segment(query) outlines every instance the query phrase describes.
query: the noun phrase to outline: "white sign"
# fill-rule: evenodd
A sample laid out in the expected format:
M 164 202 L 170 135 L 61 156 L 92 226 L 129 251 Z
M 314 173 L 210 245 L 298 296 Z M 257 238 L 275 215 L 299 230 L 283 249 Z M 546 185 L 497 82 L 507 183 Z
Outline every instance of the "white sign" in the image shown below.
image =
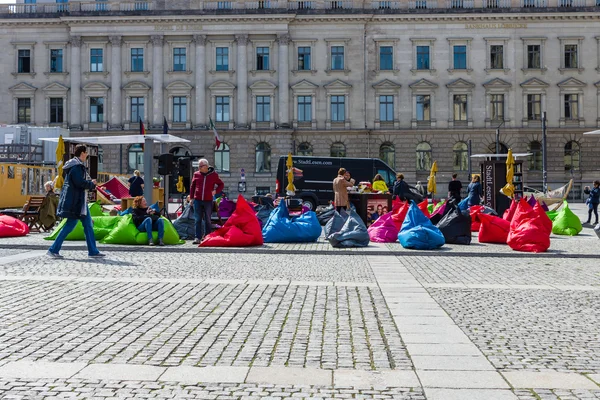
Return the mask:
M 12 134 L 5 134 L 4 137 L 4 143 L 7 144 L 12 144 L 14 139 L 14 134 L 10 133 Z

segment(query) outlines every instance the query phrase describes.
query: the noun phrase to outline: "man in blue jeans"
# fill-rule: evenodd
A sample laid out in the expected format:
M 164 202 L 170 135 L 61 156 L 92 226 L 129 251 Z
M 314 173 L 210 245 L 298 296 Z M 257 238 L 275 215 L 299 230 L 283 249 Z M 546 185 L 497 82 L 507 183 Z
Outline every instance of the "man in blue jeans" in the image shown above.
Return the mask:
M 199 160 L 198 171 L 194 173 L 190 188 L 190 195 L 187 199 L 193 199 L 194 214 L 195 222 L 195 237 L 194 244 L 199 244 L 211 231 L 211 218 L 213 203 L 213 193 L 220 194 L 224 188 L 224 184 L 212 166 L 211 168 L 206 158 Z M 204 224 L 204 235 L 202 230 Z
M 57 210 L 57 215 L 63 218 L 66 218 L 66 222 L 52 245 L 47 252 L 48 256 L 54 258 L 64 258 L 59 253 L 65 239 L 73 230 L 80 220 L 83 226 L 88 250 L 88 256 L 94 258 L 101 258 L 106 256 L 99 252 L 96 246 L 92 220 L 87 205 L 87 190 L 93 190 L 96 186 L 96 179 L 89 179 L 84 163 L 88 155 L 86 146 L 80 145 L 75 148 L 75 157 L 68 161 L 65 165 L 63 169 L 66 173 L 65 181 L 61 193 Z

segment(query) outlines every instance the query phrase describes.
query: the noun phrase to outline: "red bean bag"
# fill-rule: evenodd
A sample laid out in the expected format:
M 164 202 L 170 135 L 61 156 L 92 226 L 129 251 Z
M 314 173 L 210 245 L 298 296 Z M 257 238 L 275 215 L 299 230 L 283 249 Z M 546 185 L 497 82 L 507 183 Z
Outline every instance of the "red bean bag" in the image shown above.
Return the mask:
M 396 206 L 393 210 L 391 219 L 396 227 L 398 232 L 399 232 L 408 212 L 408 211 L 410 207 L 410 203 L 408 202 L 402 202 L 396 209 Z M 396 234 L 396 238 L 397 240 L 397 236 Z
M 503 219 L 504 219 L 510 222 L 512 219 L 517 208 L 517 202 L 513 199 L 509 208 L 510 209 L 505 210 L 504 214 L 503 215 Z
M 540 218 L 542 222 L 544 227 L 548 233 L 549 234 L 552 232 L 553 224 L 552 222 L 544 210 L 542 206 L 538 201 L 535 206 L 533 208 L 534 213 L 538 215 Z
M 427 198 L 418 204 L 418 207 L 423 213 L 427 218 L 430 218 L 430 213 L 428 207 L 428 200 Z
M 510 223 L 504 219 L 499 217 L 482 213 L 478 215 L 480 221 L 480 225 L 478 239 L 480 243 L 495 243 L 506 244 L 510 228 Z
M 29 233 L 29 229 L 28 225 L 21 221 L 13 217 L 5 215 L 0 215 L 0 238 L 25 236 Z
M 510 223 L 510 231 L 507 240 L 507 244 L 514 250 L 528 252 L 546 252 L 550 245 L 551 222 L 550 229 L 548 229 L 548 225 L 544 219 L 549 220 L 547 216 L 542 217 L 536 209 L 531 207 L 524 198 L 518 204 L 512 220 Z
M 479 231 L 480 225 L 480 220 L 478 219 L 478 215 L 481 214 L 484 208 L 482 205 L 474 205 L 469 208 L 469 213 L 471 217 L 471 232 L 475 232 Z
M 218 229 L 210 234 L 200 243 L 199 247 L 235 247 L 258 246 L 263 244 L 263 239 L 262 232 L 259 221 L 256 216 L 254 211 L 242 195 L 239 195 L 237 201 L 236 208 L 223 227 Z

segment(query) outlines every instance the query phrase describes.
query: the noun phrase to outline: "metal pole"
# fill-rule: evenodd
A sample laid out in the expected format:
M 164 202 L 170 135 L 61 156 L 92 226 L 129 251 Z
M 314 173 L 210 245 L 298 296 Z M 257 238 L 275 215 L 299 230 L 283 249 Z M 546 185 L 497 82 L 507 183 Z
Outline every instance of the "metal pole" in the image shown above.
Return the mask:
M 471 163 L 472 149 L 472 141 L 470 138 L 468 141 L 468 180 L 470 181 L 472 178 L 472 167 Z
M 495 152 L 496 154 L 500 154 L 500 139 L 499 141 L 500 135 L 500 131 L 499 126 L 496 130 L 496 148 Z
M 542 161 L 543 177 L 542 175 L 543 183 L 543 192 L 546 193 L 547 191 L 547 145 L 546 122 L 546 114 L 545 110 L 542 114 Z
M 153 151 L 154 143 L 152 138 L 145 137 L 143 160 L 144 158 L 144 196 L 148 204 L 152 204 L 153 179 Z

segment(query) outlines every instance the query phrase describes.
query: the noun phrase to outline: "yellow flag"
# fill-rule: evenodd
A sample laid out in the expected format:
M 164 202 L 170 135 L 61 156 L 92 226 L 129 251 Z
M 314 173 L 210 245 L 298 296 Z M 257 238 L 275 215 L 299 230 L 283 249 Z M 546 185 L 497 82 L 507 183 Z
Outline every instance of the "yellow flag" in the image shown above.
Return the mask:
M 54 186 L 55 189 L 61 189 L 64 183 L 63 172 L 63 159 L 65 152 L 65 148 L 64 141 L 62 136 L 60 134 L 58 144 L 56 149 L 57 175 L 55 179 Z

